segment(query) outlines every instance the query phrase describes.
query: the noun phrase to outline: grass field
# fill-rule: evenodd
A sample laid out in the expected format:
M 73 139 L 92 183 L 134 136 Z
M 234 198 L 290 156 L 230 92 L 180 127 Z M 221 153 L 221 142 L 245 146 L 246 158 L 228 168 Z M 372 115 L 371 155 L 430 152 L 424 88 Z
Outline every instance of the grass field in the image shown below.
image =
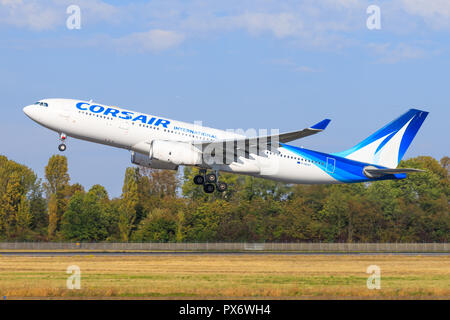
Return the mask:
M 335 255 L 190 255 L 144 256 L 74 256 L 68 257 L 36 257 L 0 256 L 0 295 L 7 299 L 24 297 L 122 297 L 157 298 L 161 297 L 204 298 L 299 298 L 306 297 L 329 298 L 439 298 L 450 299 L 450 256 L 412 256 L 390 255 L 363 256 Z M 381 290 L 369 290 L 366 285 L 367 277 L 366 270 L 369 265 L 378 265 L 381 269 Z M 69 265 L 78 265 L 81 270 L 81 290 L 70 290 L 66 288 L 66 281 L 69 276 L 65 271 Z

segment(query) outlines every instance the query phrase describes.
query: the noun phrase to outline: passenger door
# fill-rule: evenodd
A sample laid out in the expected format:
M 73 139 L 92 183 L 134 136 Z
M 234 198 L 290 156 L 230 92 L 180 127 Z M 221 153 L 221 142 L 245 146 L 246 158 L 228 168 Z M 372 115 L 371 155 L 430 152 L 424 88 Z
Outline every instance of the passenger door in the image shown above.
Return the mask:
M 335 169 L 335 162 L 336 162 L 334 158 L 327 157 L 327 160 L 326 171 L 330 173 L 334 173 Z
M 121 129 L 122 133 L 126 135 L 128 134 L 130 127 L 130 122 L 126 120 L 124 120 L 119 122 L 119 129 Z

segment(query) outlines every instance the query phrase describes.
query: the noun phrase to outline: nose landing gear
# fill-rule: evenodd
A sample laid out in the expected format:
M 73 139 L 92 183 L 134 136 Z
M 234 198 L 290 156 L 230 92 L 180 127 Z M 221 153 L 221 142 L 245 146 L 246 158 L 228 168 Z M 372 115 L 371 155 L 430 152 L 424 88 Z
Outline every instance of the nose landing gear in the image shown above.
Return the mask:
M 60 152 L 64 152 L 67 148 L 66 144 L 65 143 L 66 138 L 67 140 L 67 135 L 63 133 L 61 133 L 60 136 L 60 141 L 62 142 L 58 147 L 58 148 Z
M 67 148 L 68 147 L 64 144 L 60 144 L 58 147 L 58 148 L 60 152 L 64 152 Z
M 193 182 L 197 185 L 203 185 L 204 192 L 207 193 L 213 193 L 216 188 L 218 192 L 222 192 L 226 191 L 228 187 L 226 183 L 224 182 L 218 181 L 218 171 L 215 172 L 217 173 L 212 173 L 206 174 L 206 170 L 201 168 L 199 174 L 194 177 Z

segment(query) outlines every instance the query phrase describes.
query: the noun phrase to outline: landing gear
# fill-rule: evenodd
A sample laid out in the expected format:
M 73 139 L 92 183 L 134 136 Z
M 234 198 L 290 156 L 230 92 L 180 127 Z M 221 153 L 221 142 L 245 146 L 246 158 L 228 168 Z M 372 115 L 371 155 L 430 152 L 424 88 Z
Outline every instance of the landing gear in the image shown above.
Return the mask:
M 219 182 L 218 179 L 218 170 L 214 173 L 209 173 L 207 174 L 205 169 L 200 169 L 200 170 L 199 174 L 195 176 L 193 180 L 194 184 L 199 185 L 203 185 L 204 192 L 207 193 L 213 193 L 217 188 L 217 191 L 222 192 L 226 191 L 228 187 L 226 183 L 224 182 Z
M 207 193 L 213 193 L 215 189 L 215 186 L 212 184 L 207 183 L 209 184 L 204 184 L 203 189 L 204 187 L 204 192 Z
M 62 142 L 58 147 L 58 148 L 60 152 L 64 152 L 67 148 L 67 147 L 64 142 L 65 142 L 66 138 L 67 140 L 67 135 L 63 133 L 61 133 L 60 136 L 60 141 Z
M 60 152 L 64 152 L 67 148 L 65 144 L 60 144 L 58 147 L 58 148 Z
M 217 175 L 214 173 L 210 173 L 206 175 L 206 181 L 209 183 L 216 183 L 217 181 Z
M 228 186 L 225 182 L 218 182 L 217 185 L 217 189 L 219 192 L 223 192 L 227 190 Z
M 202 175 L 196 175 L 193 180 L 196 185 L 203 185 L 205 182 L 205 177 Z

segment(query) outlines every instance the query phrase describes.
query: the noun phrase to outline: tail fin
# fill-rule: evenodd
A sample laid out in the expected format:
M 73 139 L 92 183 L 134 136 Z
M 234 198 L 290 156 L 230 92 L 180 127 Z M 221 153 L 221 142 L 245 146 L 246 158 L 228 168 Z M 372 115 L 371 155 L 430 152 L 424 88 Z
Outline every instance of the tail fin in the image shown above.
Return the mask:
M 390 168 L 396 168 L 418 131 L 428 114 L 428 112 L 415 109 L 411 109 L 404 114 L 391 122 L 352 148 L 335 154 L 339 156 L 358 161 L 382 166 Z

